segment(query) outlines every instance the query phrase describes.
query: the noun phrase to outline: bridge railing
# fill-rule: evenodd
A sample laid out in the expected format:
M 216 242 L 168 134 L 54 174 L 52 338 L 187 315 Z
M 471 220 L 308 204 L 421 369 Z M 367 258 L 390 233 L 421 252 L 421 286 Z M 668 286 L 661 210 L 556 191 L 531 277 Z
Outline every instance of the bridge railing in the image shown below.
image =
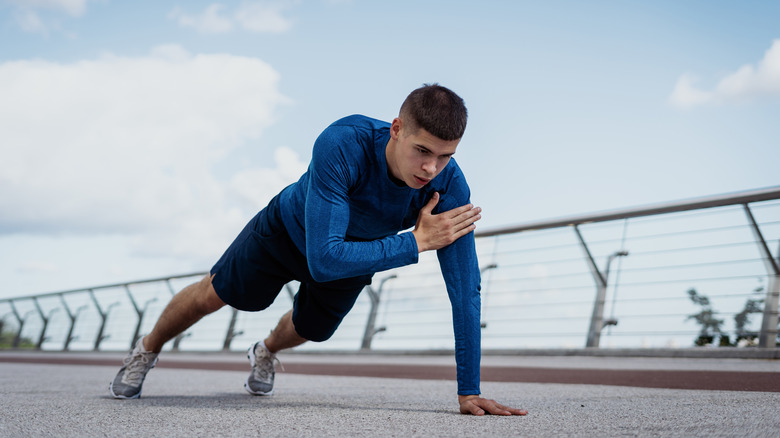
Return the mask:
M 481 231 L 476 234 L 482 277 L 482 302 L 483 348 L 492 349 L 600 347 L 605 348 L 683 347 L 704 344 L 774 347 L 778 339 L 778 296 L 780 292 L 780 186 L 736 193 L 522 224 L 505 228 Z M 205 275 L 205 271 L 189 274 L 0 300 L 3 330 L 12 346 L 57 350 L 127 350 L 139 335 L 149 331 L 174 292 Z M 418 264 L 377 274 L 330 342 L 305 344 L 300 350 L 392 349 L 396 350 L 449 349 L 453 347 L 450 307 L 435 254 L 423 253 Z M 264 336 L 290 307 L 296 284 L 288 284 L 271 307 L 259 313 L 237 312 L 227 308 L 212 314 L 167 345 L 167 349 L 206 350 L 239 349 Z

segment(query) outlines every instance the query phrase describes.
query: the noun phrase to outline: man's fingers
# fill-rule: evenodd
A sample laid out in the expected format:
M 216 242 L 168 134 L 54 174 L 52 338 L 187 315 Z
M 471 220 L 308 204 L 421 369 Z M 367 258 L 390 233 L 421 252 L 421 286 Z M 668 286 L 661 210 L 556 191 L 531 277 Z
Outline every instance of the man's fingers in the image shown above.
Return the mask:
M 471 400 L 470 400 L 462 404 L 461 405 L 460 413 L 464 414 L 469 414 L 479 416 L 485 415 L 485 411 L 479 407 L 479 405 Z
M 472 224 L 480 219 L 481 219 L 481 208 L 477 207 L 463 214 L 458 217 L 460 219 L 460 223 L 466 225 Z
M 464 210 L 453 216 L 442 216 L 442 219 L 450 222 L 455 230 L 459 230 L 468 226 L 481 219 L 481 208 L 477 207 L 473 207 L 470 205 L 460 207 L 456 210 Z M 455 213 L 455 210 L 451 210 L 442 214 L 443 215 Z
M 471 405 L 469 412 L 475 415 L 483 415 L 486 413 L 493 415 L 500 415 L 504 416 L 517 415 L 522 416 L 527 415 L 527 411 L 525 410 L 508 407 L 498 403 L 490 399 L 479 398 L 469 400 Z
M 452 240 L 453 242 L 473 231 L 476 229 L 476 225 L 472 224 L 470 224 L 465 227 L 455 232 L 452 236 Z
M 483 399 L 479 402 L 482 408 L 492 415 L 502 415 L 507 416 L 512 414 L 508 411 L 501 405 L 497 403 L 493 400 L 487 399 Z
M 454 208 L 445 212 L 439 213 L 443 216 L 449 218 L 457 218 L 463 215 L 467 215 L 475 209 L 473 204 L 467 204 L 462 206 Z M 478 210 L 481 211 L 481 209 Z
M 513 408 L 494 402 L 496 407 L 506 412 L 510 415 L 527 415 L 528 412 L 526 410 Z
M 493 402 L 493 408 L 488 408 L 488 412 L 495 415 L 519 415 L 523 416 L 528 414 L 526 410 L 517 409 L 505 406 L 499 403 Z
M 481 212 L 481 208 L 471 208 L 470 209 L 451 219 L 442 219 L 449 223 L 448 227 L 451 238 L 448 243 L 451 243 L 468 234 L 475 230 L 476 228 L 475 222 L 482 218 L 479 212 Z
M 475 222 L 481 219 L 481 209 L 478 207 L 467 212 L 462 214 L 455 219 L 455 229 L 458 231 L 457 236 L 458 238 L 472 231 L 476 228 Z
M 438 192 L 434 192 L 433 196 L 431 198 L 428 202 L 423 208 L 422 210 L 426 212 L 426 214 L 431 214 L 431 213 L 437 204 L 439 199 L 439 194 Z
M 432 214 L 433 209 L 437 206 L 441 198 L 438 192 L 434 192 L 427 204 L 420 210 L 415 228 L 413 232 L 420 252 L 443 248 L 476 229 L 475 222 L 481 219 L 481 208 L 469 204 L 437 214 Z

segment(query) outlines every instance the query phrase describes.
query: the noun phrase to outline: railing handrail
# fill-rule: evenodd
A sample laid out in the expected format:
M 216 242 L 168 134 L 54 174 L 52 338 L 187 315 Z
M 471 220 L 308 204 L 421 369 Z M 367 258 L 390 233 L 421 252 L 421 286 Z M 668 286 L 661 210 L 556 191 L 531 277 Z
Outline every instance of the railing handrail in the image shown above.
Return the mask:
M 152 283 L 175 279 L 205 275 L 207 272 L 193 272 L 195 273 L 173 275 L 155 278 L 132 281 L 89 287 L 83 287 L 74 289 L 38 294 L 33 294 L 26 296 L 20 296 L 8 298 L 0 298 L 0 302 L 5 302 L 26 299 L 30 299 L 33 297 L 42 298 L 88 291 L 93 290 L 107 289 L 148 283 Z
M 750 190 L 719 195 L 688 199 L 607 211 L 529 222 L 511 226 L 494 228 L 475 232 L 475 237 L 489 237 L 498 235 L 516 233 L 525 231 L 546 229 L 600 222 L 686 211 L 743 204 L 780 199 L 780 186 Z

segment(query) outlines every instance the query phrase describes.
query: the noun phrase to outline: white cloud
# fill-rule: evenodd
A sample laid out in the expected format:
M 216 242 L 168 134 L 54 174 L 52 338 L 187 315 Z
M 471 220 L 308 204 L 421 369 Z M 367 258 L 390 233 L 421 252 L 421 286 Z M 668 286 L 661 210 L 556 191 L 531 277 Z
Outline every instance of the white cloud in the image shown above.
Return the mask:
M 715 98 L 714 93 L 700 90 L 695 87 L 696 78 L 689 74 L 684 74 L 678 79 L 669 101 L 674 105 L 683 108 L 687 108 L 712 102 Z
M 281 33 L 290 29 L 292 25 L 291 21 L 284 16 L 284 12 L 299 2 L 295 0 L 261 0 L 259 1 L 244 1 L 232 12 L 227 12 L 225 6 L 219 3 L 210 4 L 202 13 L 195 15 L 188 15 L 178 7 L 170 13 L 169 17 L 178 21 L 180 26 L 193 28 L 202 33 L 224 33 L 240 27 L 246 31 L 260 33 Z
M 744 65 L 735 72 L 724 77 L 720 80 L 713 90 L 709 91 L 699 89 L 694 84 L 694 78 L 688 74 L 684 74 L 679 78 L 669 99 L 673 105 L 683 108 L 688 108 L 700 105 L 730 103 L 740 102 L 768 96 L 780 96 L 780 39 L 774 41 L 763 57 L 756 65 Z
M 241 24 L 244 29 L 254 32 L 260 32 L 279 33 L 287 31 L 292 25 L 290 21 L 281 14 L 294 3 L 290 2 L 272 1 L 247 1 L 242 3 L 235 15 L 237 22 Z
M 85 12 L 89 0 L 6 0 L 6 2 L 14 7 L 13 16 L 15 20 L 21 29 L 26 32 L 48 35 L 49 32 L 60 28 L 59 20 L 59 16 L 63 13 L 71 17 L 81 17 Z
M 236 173 L 227 182 L 220 184 L 219 191 L 220 200 L 225 206 L 224 211 L 201 212 L 192 214 L 199 209 L 209 208 L 209 204 L 203 204 L 197 200 L 191 204 L 192 211 L 185 222 L 174 217 L 167 226 L 160 226 L 139 235 L 135 242 L 136 252 L 141 254 L 185 256 L 202 255 L 206 260 L 210 256 L 219 256 L 243 227 L 246 221 L 269 202 L 276 194 L 292 182 L 297 180 L 306 170 L 308 163 L 302 162 L 294 151 L 285 147 L 276 148 L 274 156 L 276 167 L 252 167 Z M 207 260 L 213 263 L 217 259 Z
M 179 25 L 183 27 L 191 27 L 202 33 L 222 33 L 229 32 L 233 27 L 233 22 L 228 18 L 221 16 L 220 12 L 224 10 L 224 6 L 220 4 L 211 4 L 200 14 L 195 16 L 187 15 L 178 8 L 173 11 L 170 16 L 178 21 Z
M 32 9 L 45 9 L 65 12 L 66 13 L 74 17 L 82 16 L 85 11 L 88 0 L 7 0 L 7 2 L 15 5 L 20 8 L 31 10 Z
M 214 173 L 214 165 L 232 149 L 257 139 L 273 121 L 273 113 L 288 100 L 277 91 L 279 76 L 270 66 L 258 59 L 222 54 L 191 55 L 178 46 L 163 46 L 142 57 L 103 56 L 97 59 L 65 64 L 42 61 L 17 61 L 0 64 L 0 148 L 0 234 L 23 232 L 35 234 L 69 234 L 122 233 L 135 235 L 139 248 L 171 254 L 208 255 L 221 251 L 248 218 L 283 185 L 296 180 L 305 167 L 288 149 L 277 151 L 277 169 L 247 165 L 230 181 L 220 180 Z M 252 187 L 236 188 L 250 182 Z
M 36 12 L 29 10 L 18 10 L 14 12 L 14 18 L 21 29 L 26 32 L 33 33 L 47 34 L 50 26 L 47 26 Z
M 301 161 L 298 155 L 289 148 L 278 148 L 275 153 L 276 168 L 255 168 L 245 170 L 234 175 L 230 182 L 230 189 L 235 193 L 241 196 L 242 200 L 248 206 L 265 205 L 277 193 L 291 182 L 296 180 L 307 170 L 307 163 Z M 258 186 L 265 190 L 257 190 Z

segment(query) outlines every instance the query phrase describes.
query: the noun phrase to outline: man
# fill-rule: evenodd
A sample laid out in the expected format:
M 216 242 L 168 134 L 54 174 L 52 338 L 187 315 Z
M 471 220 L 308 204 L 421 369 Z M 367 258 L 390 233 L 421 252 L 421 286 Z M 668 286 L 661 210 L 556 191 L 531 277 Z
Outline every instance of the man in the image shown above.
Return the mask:
M 470 192 L 462 172 L 452 158 L 466 127 L 467 113 L 463 100 L 449 89 L 435 84 L 422 86 L 409 95 L 391 124 L 357 115 L 334 122 L 316 139 L 309 168 L 298 182 L 287 187 L 251 220 L 204 279 L 183 289 L 168 304 L 151 333 L 140 339 L 109 387 L 115 398 L 139 398 L 146 373 L 154 366 L 163 345 L 203 317 L 227 304 L 240 310 L 257 311 L 269 307 L 285 284 L 294 279 L 301 283 L 291 311 L 284 315 L 268 337 L 250 347 L 248 354 L 252 370 L 244 386 L 253 395 L 272 395 L 277 352 L 310 341 L 322 342 L 330 338 L 374 273 L 418 262 L 419 252 L 437 250 L 453 312 L 460 411 L 467 414 L 525 415 L 526 411 L 510 408 L 479 396 L 480 334 L 480 278 L 472 231 L 482 211 L 469 203 Z M 398 233 L 413 227 L 411 232 Z

